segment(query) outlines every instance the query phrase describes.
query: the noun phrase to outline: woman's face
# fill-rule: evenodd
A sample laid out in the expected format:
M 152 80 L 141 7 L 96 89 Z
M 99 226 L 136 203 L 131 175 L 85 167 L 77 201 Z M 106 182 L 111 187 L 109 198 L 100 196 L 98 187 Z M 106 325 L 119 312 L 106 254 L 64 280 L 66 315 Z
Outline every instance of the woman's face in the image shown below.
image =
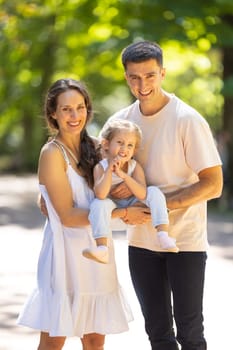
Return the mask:
M 78 134 L 82 131 L 85 126 L 87 118 L 87 110 L 85 102 L 83 95 L 74 89 L 70 89 L 60 94 L 57 99 L 57 105 L 56 110 L 53 117 L 57 121 L 59 128 L 59 132 L 74 134 Z

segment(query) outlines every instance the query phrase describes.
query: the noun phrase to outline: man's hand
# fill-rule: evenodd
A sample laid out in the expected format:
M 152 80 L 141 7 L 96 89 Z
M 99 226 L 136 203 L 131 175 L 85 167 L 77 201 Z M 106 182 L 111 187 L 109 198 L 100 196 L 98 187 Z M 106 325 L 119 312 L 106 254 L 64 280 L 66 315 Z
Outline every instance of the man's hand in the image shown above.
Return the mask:
M 121 183 L 115 187 L 110 191 L 110 196 L 113 198 L 118 199 L 122 199 L 130 197 L 132 194 L 132 193 L 123 181 L 122 183 Z

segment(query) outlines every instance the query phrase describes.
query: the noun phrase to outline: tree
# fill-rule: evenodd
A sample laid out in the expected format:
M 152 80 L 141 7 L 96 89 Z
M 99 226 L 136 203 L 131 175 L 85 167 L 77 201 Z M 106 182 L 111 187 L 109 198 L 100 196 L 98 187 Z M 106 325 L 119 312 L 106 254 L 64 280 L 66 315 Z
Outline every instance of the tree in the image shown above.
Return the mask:
M 86 81 L 94 100 L 94 105 L 97 110 L 95 120 L 101 125 L 110 113 L 128 102 L 130 98 L 124 79 L 120 58 L 120 51 L 131 42 L 141 38 L 156 41 L 166 48 L 165 53 L 169 55 L 167 62 L 174 62 L 174 52 L 182 59 L 178 75 L 174 70 L 174 79 L 170 79 L 166 84 L 188 102 L 198 109 L 208 120 L 214 129 L 224 128 L 233 133 L 232 98 L 232 60 L 233 30 L 232 25 L 233 7 L 232 0 L 216 0 L 196 1 L 181 0 L 172 3 L 167 0 L 137 0 L 137 4 L 129 0 L 69 0 L 65 2 L 57 0 L 32 1 L 0 0 L 2 6 L 0 14 L 1 26 L 0 54 L 2 65 L 0 72 L 0 110 L 1 114 L 0 135 L 1 153 L 15 155 L 13 166 L 18 169 L 35 170 L 40 146 L 47 136 L 41 125 L 42 102 L 44 94 L 51 81 L 64 76 L 69 76 Z M 233 177 L 233 167 L 231 158 L 229 172 Z M 232 141 L 229 145 L 230 154 L 233 154 Z M 223 107 L 222 124 L 220 116 Z M 225 83 L 222 89 L 222 77 Z
M 35 170 L 35 166 L 43 136 L 42 120 L 39 116 L 41 107 L 40 102 L 43 94 L 48 85 L 53 70 L 55 59 L 54 54 L 54 48 L 56 44 L 56 40 L 53 29 L 54 23 L 54 15 L 32 4 L 17 4 L 17 2 L 11 1 L 4 4 L 2 31 L 4 38 L 1 42 L 0 47 L 0 53 L 2 64 L 0 89 L 1 109 L 1 117 L 5 121 L 1 123 L 1 132 L 3 139 L 3 152 L 9 151 L 13 156 L 14 161 L 12 165 L 13 169 L 19 167 L 23 170 Z

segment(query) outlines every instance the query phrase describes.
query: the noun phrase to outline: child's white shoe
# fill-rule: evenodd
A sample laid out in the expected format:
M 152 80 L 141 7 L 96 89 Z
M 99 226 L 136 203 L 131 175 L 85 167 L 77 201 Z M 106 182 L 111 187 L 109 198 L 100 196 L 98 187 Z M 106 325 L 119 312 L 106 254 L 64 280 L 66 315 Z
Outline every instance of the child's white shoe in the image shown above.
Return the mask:
M 176 240 L 173 238 L 168 236 L 168 233 L 164 231 L 159 231 L 158 234 L 159 243 L 162 249 L 163 249 L 169 252 L 177 253 L 179 252 L 179 248 L 176 245 Z
M 87 258 L 95 261 L 101 263 L 107 264 L 109 259 L 109 254 L 108 247 L 106 246 L 96 246 L 98 247 L 90 248 L 83 250 L 82 255 Z

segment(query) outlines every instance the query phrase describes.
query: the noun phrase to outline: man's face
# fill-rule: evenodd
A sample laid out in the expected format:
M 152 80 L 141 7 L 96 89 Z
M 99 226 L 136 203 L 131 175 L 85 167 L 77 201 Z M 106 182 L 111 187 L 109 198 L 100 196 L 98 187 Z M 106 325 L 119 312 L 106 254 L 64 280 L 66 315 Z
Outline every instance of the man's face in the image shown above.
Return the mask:
M 132 93 L 141 103 L 148 101 L 148 102 L 155 98 L 161 94 L 161 87 L 162 81 L 165 76 L 165 69 L 160 66 L 155 59 L 150 59 L 143 62 L 137 63 L 129 62 L 127 66 L 125 73 L 125 77 Z

